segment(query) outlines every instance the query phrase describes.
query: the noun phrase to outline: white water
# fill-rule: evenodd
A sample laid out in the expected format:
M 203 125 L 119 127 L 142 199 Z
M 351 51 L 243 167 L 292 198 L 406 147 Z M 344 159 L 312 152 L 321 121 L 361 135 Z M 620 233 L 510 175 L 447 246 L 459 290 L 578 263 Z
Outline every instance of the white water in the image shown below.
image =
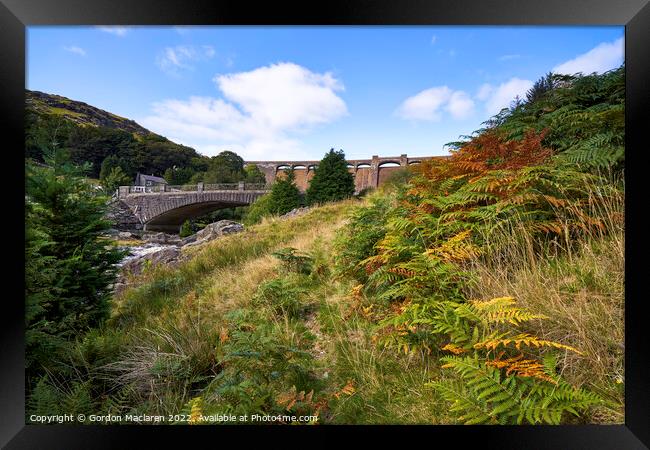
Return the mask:
M 145 244 L 136 246 L 122 247 L 129 250 L 130 254 L 117 264 L 118 268 L 122 266 L 129 261 L 154 252 L 170 247 L 176 247 L 170 244 L 165 244 L 147 243 Z

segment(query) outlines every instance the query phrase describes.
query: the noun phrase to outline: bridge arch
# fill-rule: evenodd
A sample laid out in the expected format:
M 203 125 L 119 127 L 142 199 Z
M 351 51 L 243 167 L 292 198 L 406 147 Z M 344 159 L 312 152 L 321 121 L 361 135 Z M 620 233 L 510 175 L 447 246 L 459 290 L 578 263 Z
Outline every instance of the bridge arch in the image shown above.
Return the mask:
M 379 168 L 386 167 L 399 167 L 400 165 L 399 161 L 382 161 L 378 166 Z
M 185 220 L 191 220 L 211 212 L 221 209 L 248 205 L 248 203 L 239 201 L 206 201 L 192 203 L 170 209 L 154 217 L 150 220 L 144 223 L 144 231 L 161 231 L 177 233 Z
M 232 207 L 249 205 L 257 199 L 268 192 L 266 189 L 254 190 L 260 188 L 255 185 L 251 185 L 248 190 L 242 182 L 238 188 L 230 190 L 214 190 L 202 191 L 147 193 L 140 194 L 128 193 L 124 196 L 120 196 L 120 200 L 127 205 L 143 226 L 145 230 L 173 232 L 178 232 L 182 223 L 186 220 L 195 218 L 212 211 Z

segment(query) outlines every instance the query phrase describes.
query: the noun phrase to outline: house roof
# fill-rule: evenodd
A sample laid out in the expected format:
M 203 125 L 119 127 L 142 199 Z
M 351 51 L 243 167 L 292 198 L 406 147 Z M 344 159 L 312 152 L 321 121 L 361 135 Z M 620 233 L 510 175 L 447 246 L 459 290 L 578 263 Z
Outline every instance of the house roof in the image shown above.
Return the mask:
M 147 175 L 138 173 L 139 179 L 141 182 L 146 181 L 152 181 L 158 183 L 163 183 L 168 184 L 166 180 L 164 178 L 158 177 L 151 175 Z

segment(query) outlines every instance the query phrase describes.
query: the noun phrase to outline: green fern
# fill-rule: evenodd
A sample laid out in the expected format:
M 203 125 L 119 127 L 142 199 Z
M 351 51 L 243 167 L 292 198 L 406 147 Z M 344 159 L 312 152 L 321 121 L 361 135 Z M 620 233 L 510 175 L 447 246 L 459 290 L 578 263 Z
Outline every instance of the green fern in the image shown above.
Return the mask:
M 452 369 L 459 377 L 462 382 L 445 380 L 428 384 L 437 390 L 444 399 L 452 403 L 450 411 L 459 414 L 458 419 L 465 424 L 520 424 L 526 422 L 530 424 L 560 424 L 566 412 L 579 417 L 579 411 L 602 402 L 598 396 L 582 389 L 576 389 L 567 383 L 560 381 L 556 384 L 512 376 L 503 376 L 500 370 L 489 366 L 476 355 L 463 357 L 455 356 L 442 357 L 443 367 Z
M 116 394 L 108 396 L 103 406 L 105 414 L 113 414 L 120 415 L 129 412 L 131 409 L 130 403 L 134 392 L 132 388 L 128 385 L 120 389 Z

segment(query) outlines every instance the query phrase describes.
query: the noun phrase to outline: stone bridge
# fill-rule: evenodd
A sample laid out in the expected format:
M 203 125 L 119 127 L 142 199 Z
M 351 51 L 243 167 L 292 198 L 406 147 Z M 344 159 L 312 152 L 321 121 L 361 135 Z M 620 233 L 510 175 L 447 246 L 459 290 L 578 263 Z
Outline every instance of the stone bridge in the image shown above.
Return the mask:
M 199 183 L 198 185 L 184 186 L 167 186 L 163 185 L 150 187 L 138 186 L 121 186 L 117 193 L 117 209 L 121 208 L 118 221 L 124 223 L 130 222 L 133 228 L 142 228 L 147 231 L 160 231 L 177 233 L 185 220 L 195 218 L 214 210 L 232 207 L 249 205 L 261 196 L 268 192 L 266 185 L 241 183 L 235 184 L 205 185 Z
M 384 157 L 374 156 L 370 159 L 362 159 L 348 160 L 348 169 L 355 177 L 355 191 L 359 192 L 366 188 L 375 188 L 382 184 L 394 171 L 407 166 L 420 163 L 425 160 L 436 158 L 431 156 L 427 157 L 408 157 L 406 153 L 395 157 Z M 302 161 L 248 161 L 244 164 L 255 164 L 265 175 L 267 184 L 272 184 L 276 177 L 283 176 L 285 170 L 293 168 L 296 178 L 296 184 L 303 193 L 307 188 L 311 179 L 314 175 L 314 171 L 320 161 L 304 160 Z
M 255 164 L 265 174 L 266 184 L 246 184 L 242 183 L 210 185 L 201 183 L 197 185 L 181 186 L 158 185 L 154 186 L 119 186 L 113 215 L 119 227 L 144 229 L 150 231 L 178 232 L 183 222 L 218 209 L 248 205 L 269 191 L 269 187 L 277 177 L 285 176 L 285 170 L 294 169 L 297 187 L 304 192 L 307 188 L 320 161 L 305 160 L 301 161 L 248 161 L 244 164 Z M 384 183 L 393 171 L 437 157 L 411 157 L 403 154 L 398 157 L 382 157 L 374 156 L 370 159 L 347 160 L 349 170 L 354 176 L 356 193 L 368 188 L 375 188 Z

